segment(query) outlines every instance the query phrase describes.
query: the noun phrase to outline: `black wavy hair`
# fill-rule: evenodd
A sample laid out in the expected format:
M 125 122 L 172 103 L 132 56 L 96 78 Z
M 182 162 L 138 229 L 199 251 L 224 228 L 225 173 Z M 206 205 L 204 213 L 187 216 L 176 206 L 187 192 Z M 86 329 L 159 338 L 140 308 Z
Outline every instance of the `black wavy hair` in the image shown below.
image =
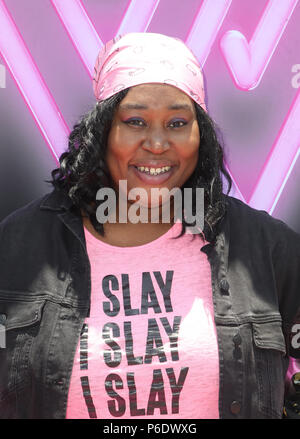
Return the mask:
M 109 174 L 105 161 L 108 137 L 115 111 L 130 89 L 126 89 L 105 100 L 97 103 L 93 109 L 82 117 L 80 121 L 75 125 L 69 136 L 68 150 L 61 155 L 59 160 L 60 166 L 51 172 L 52 179 L 47 182 L 53 185 L 55 189 L 62 191 L 71 198 L 79 213 L 81 209 L 89 218 L 91 223 L 96 231 L 103 236 L 104 232 L 103 225 L 98 222 L 96 216 L 96 211 L 101 201 L 96 201 L 96 193 L 102 187 L 112 187 L 113 183 Z M 204 110 L 198 104 L 194 102 L 200 133 L 200 139 L 198 163 L 193 173 L 181 189 L 191 187 L 194 194 L 197 188 L 204 188 L 204 236 L 209 241 L 213 241 L 216 235 L 218 224 L 226 212 L 226 205 L 223 190 L 222 175 L 226 178 L 228 185 L 227 195 L 232 187 L 231 178 L 224 165 L 224 152 L 218 137 L 218 130 L 214 122 Z M 187 223 L 182 215 L 182 232 L 180 236 L 186 231 Z

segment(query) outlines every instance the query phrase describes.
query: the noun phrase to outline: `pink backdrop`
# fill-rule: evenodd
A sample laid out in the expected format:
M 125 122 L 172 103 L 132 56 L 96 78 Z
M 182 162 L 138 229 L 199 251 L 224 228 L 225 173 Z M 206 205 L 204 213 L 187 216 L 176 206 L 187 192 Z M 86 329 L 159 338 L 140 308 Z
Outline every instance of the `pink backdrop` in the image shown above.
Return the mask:
M 90 72 L 92 63 L 100 46 L 120 31 L 144 31 L 164 33 L 184 39 L 202 62 L 205 76 L 208 110 L 223 134 L 228 167 L 237 185 L 231 193 L 254 206 L 268 211 L 300 232 L 300 208 L 299 204 L 300 172 L 299 154 L 300 138 L 300 67 L 299 44 L 300 3 L 296 0 L 185 0 L 131 0 L 0 0 L 0 124 L 1 128 L 0 175 L 0 216 L 4 216 L 12 210 L 50 189 L 43 181 L 48 178 L 58 156 L 66 147 L 66 135 L 78 118 L 94 105 Z

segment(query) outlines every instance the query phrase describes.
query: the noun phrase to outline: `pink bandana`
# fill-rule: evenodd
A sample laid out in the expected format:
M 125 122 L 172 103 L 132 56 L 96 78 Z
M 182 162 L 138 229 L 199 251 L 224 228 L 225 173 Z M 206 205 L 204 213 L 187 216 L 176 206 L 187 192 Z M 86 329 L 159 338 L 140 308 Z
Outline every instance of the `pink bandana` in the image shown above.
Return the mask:
M 96 60 L 93 84 L 94 92 L 97 100 L 102 101 L 127 88 L 141 84 L 150 83 L 163 83 L 172 85 L 183 91 L 206 111 L 202 71 L 199 63 L 189 48 L 179 39 L 155 33 L 130 33 L 109 41 L 101 50 Z

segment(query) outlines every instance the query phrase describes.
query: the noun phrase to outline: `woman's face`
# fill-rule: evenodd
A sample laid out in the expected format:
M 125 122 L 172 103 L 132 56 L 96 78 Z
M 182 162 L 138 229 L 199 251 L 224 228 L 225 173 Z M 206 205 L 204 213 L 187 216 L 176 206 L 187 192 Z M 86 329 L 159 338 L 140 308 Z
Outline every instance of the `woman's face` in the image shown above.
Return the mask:
M 147 196 L 151 199 L 150 192 L 152 188 L 166 188 L 170 190 L 176 187 L 181 187 L 192 174 L 197 164 L 200 136 L 194 105 L 191 99 L 183 92 L 173 86 L 161 84 L 143 84 L 131 88 L 125 97 L 120 103 L 114 117 L 108 139 L 107 164 L 116 189 L 120 180 L 127 180 L 127 190 L 129 191 L 134 188 L 142 188 L 147 191 Z

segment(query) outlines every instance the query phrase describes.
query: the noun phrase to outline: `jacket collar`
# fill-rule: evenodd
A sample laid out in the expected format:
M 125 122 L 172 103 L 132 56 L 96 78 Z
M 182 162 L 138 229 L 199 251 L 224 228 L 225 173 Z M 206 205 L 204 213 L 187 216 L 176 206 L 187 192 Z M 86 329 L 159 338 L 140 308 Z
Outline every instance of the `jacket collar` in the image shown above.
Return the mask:
M 59 220 L 63 222 L 68 229 L 72 232 L 85 248 L 85 241 L 83 225 L 82 220 L 79 209 L 75 207 L 75 205 L 72 201 L 69 196 L 65 194 L 61 191 L 54 189 L 51 193 L 47 194 L 43 199 L 40 204 L 40 210 L 47 210 L 56 213 Z M 73 207 L 76 209 L 70 209 Z
M 40 208 L 41 210 L 62 211 L 69 210 L 73 205 L 73 203 L 69 196 L 65 194 L 61 191 L 55 189 L 50 193 L 49 193 L 44 197 L 43 198 L 40 204 Z
M 209 243 L 201 248 L 201 252 L 202 251 L 207 254 L 208 258 L 215 254 L 220 264 L 220 279 L 225 276 L 228 270 L 228 257 L 229 253 L 230 231 L 230 209 L 231 197 L 224 195 L 225 211 L 223 215 L 220 219 L 215 229 L 213 234 L 207 240 Z
M 224 200 L 226 205 L 226 209 L 225 213 L 219 222 L 218 227 L 218 231 L 211 241 L 209 245 L 202 247 L 202 251 L 207 252 L 206 248 L 209 252 L 209 248 L 215 247 L 217 251 L 221 257 L 224 274 L 227 272 L 228 264 L 228 255 L 230 235 L 230 225 L 228 208 L 230 204 L 231 197 L 225 195 Z M 69 211 L 74 204 L 68 195 L 65 194 L 61 191 L 54 189 L 53 191 L 45 196 L 40 204 L 40 209 L 61 212 L 65 212 Z M 82 233 L 79 233 L 81 239 L 82 238 Z M 73 218 L 71 222 L 74 222 L 75 218 Z M 63 217 L 67 217 L 64 214 Z

